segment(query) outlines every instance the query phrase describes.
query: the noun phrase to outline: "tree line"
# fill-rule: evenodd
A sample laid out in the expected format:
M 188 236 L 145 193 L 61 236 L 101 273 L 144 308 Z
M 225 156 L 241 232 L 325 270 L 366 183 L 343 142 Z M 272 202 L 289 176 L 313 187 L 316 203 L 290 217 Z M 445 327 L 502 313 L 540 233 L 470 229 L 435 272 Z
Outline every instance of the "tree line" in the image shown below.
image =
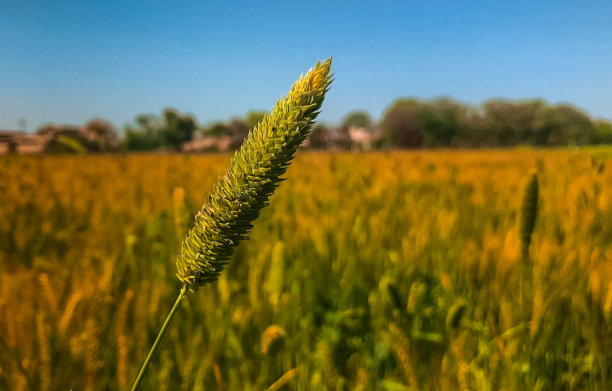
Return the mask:
M 612 122 L 590 118 L 585 112 L 568 104 L 551 105 L 540 99 L 516 101 L 501 99 L 489 100 L 478 106 L 470 106 L 446 97 L 429 100 L 422 100 L 411 98 L 395 100 L 385 111 L 379 122 L 375 122 L 365 111 L 355 111 L 348 114 L 339 126 L 332 126 L 319 122 L 313 129 L 306 146 L 315 149 L 434 148 L 455 148 L 508 147 L 527 145 L 540 147 L 597 144 L 612 144 Z M 98 119 L 90 121 L 81 128 L 46 125 L 36 132 L 54 141 L 49 144 L 48 152 L 90 151 L 95 152 L 119 150 L 130 151 L 180 151 L 186 144 L 199 139 L 225 138 L 229 149 L 237 149 L 250 129 L 256 125 L 266 113 L 261 111 L 251 111 L 243 118 L 234 118 L 226 122 L 216 122 L 202 127 L 193 116 L 168 107 L 159 115 L 143 114 L 136 117 L 134 123 L 126 126 L 121 139 L 116 130 L 109 122 Z
M 433 100 L 401 99 L 394 102 L 385 112 L 379 125 L 382 132 L 382 145 L 412 148 L 427 147 L 510 147 L 520 145 L 531 145 L 540 147 L 612 143 L 612 122 L 591 119 L 586 113 L 575 107 L 567 104 L 550 105 L 540 99 L 513 101 L 501 99 L 490 100 L 477 107 L 472 107 L 448 98 L 438 98 Z

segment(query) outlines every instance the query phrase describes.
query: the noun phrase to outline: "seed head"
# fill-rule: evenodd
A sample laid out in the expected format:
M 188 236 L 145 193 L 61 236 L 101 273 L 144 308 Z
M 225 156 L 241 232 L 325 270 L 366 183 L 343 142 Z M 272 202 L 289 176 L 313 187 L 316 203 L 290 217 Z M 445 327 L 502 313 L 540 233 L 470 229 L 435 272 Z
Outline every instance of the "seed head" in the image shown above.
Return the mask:
M 538 179 L 537 174 L 532 173 L 525 187 L 520 220 L 520 230 L 521 248 L 524 259 L 528 256 L 529 249 L 537 215 L 538 199 Z
M 283 328 L 277 325 L 271 325 L 266 328 L 263 333 L 261 337 L 261 353 L 268 355 L 274 355 L 277 353 L 283 348 L 287 334 Z
M 293 85 L 288 95 L 278 101 L 271 113 L 266 115 L 249 133 L 240 150 L 236 152 L 227 171 L 214 186 L 206 202 L 195 218 L 194 226 L 188 233 L 182 244 L 177 260 L 177 278 L 194 291 L 199 286 L 216 280 L 226 264 L 234 249 L 246 236 L 252 227 L 252 223 L 268 203 L 270 198 L 292 160 L 298 147 L 305 139 L 318 114 L 331 81 L 331 58 L 323 62 L 319 62 L 307 74 L 302 76 Z
M 458 300 L 451 306 L 447 312 L 445 323 L 447 331 L 455 330 L 459 327 L 462 319 L 467 308 L 466 302 L 462 300 Z

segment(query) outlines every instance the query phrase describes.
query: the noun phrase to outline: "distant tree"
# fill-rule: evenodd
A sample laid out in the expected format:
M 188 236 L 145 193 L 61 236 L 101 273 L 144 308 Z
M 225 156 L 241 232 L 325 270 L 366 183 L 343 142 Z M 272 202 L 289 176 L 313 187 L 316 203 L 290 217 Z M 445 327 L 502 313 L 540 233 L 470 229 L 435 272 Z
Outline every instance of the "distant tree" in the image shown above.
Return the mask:
M 233 118 L 227 126 L 230 134 L 235 137 L 242 140 L 247 136 L 249 129 L 244 120 L 236 118 Z
M 227 125 L 222 122 L 216 122 L 209 126 L 204 130 L 204 134 L 207 136 L 214 136 L 229 135 L 232 133 L 231 132 Z
M 394 146 L 406 148 L 417 148 L 421 147 L 423 139 L 423 130 L 416 117 L 420 104 L 416 99 L 399 99 L 392 103 L 383 116 L 381 123 L 381 127 L 385 144 L 389 146 Z
M 164 110 L 163 115 L 163 122 L 161 130 L 166 145 L 172 146 L 177 150 L 179 150 L 182 143 L 193 140 L 192 139 L 197 126 L 196 122 L 192 116 L 188 115 L 182 115 L 175 110 L 170 108 Z
M 359 127 L 369 129 L 372 127 L 372 122 L 369 116 L 366 112 L 362 111 L 353 111 L 346 116 L 343 122 L 342 127 L 347 129 L 351 127 Z
M 466 126 L 467 107 L 449 98 L 445 97 L 422 103 L 417 107 L 415 115 L 415 121 L 422 130 L 424 135 L 423 145 L 428 147 L 435 146 L 450 146 L 452 141 L 460 131 L 461 128 Z
M 247 135 L 248 135 L 249 129 L 244 121 L 241 119 L 233 118 L 227 126 L 227 127 L 232 138 L 231 149 L 238 149 L 242 144 Z
M 47 124 L 37 129 L 36 133 L 44 137 L 46 141 L 44 151 L 47 153 L 82 153 L 87 151 L 86 146 L 87 142 L 80 128 L 76 126 Z
M 267 113 L 268 112 L 262 111 L 249 111 L 246 116 L 244 122 L 247 128 L 247 129 L 251 129 L 255 127 L 263 118 Z
M 50 138 L 60 134 L 66 136 L 73 137 L 75 138 L 80 137 L 79 128 L 78 126 L 65 125 L 61 125 L 51 123 L 43 125 L 36 130 L 36 134 Z
M 193 117 L 189 115 L 183 115 L 174 109 L 168 108 L 163 111 L 161 118 L 150 114 L 138 115 L 135 120 L 136 126 L 128 125 L 125 130 L 125 137 L 124 144 L 127 150 L 136 150 L 141 151 L 152 150 L 169 147 L 178 151 L 182 143 L 192 140 L 194 133 L 197 128 L 197 123 Z
M 485 138 L 488 134 L 486 128 L 485 119 L 483 114 L 479 107 L 473 107 L 465 106 L 465 113 L 461 125 L 457 129 L 451 141 L 451 146 L 464 148 L 467 147 L 475 147 L 486 146 Z
M 127 125 L 125 129 L 124 147 L 128 150 L 139 151 L 143 151 L 154 150 L 160 148 L 164 145 L 165 141 L 160 129 L 162 124 L 159 118 L 151 114 L 142 114 L 137 116 L 135 120 L 137 126 Z
M 489 100 L 483 105 L 486 128 L 489 133 L 486 139 L 487 144 L 505 146 L 511 146 L 524 143 L 529 144 L 542 145 L 546 144 L 548 130 L 544 120 L 543 114 L 547 104 L 541 100 L 529 100 L 516 102 L 505 100 Z
M 117 133 L 112 124 L 101 119 L 92 119 L 85 124 L 81 129 L 82 134 L 86 140 L 86 147 L 91 151 L 96 151 L 100 152 L 105 151 L 113 151 L 118 149 L 119 143 Z
M 259 122 L 267 113 L 256 111 L 252 111 L 246 114 L 246 119 L 234 118 L 227 123 L 219 121 L 212 124 L 202 130 L 203 136 L 227 136 L 231 137 L 231 149 L 238 149 L 248 134 L 249 130 L 256 126 Z
M 612 122 L 602 120 L 598 120 L 593 122 L 594 128 L 594 142 L 600 144 L 612 144 Z
M 515 132 L 511 124 L 512 113 L 514 108 L 514 103 L 503 100 L 491 100 L 483 103 L 483 108 L 485 123 L 487 134 L 483 135 L 483 141 L 485 145 L 511 145 L 515 143 Z
M 125 150 L 132 151 L 145 151 L 152 150 L 160 146 L 157 144 L 153 144 L 149 138 L 147 138 L 146 134 L 133 128 L 126 127 L 125 131 L 125 135 L 122 143 Z
M 569 105 L 558 105 L 547 109 L 546 114 L 545 123 L 547 128 L 549 145 L 583 145 L 591 143 L 595 140 L 595 128 L 589 117 L 584 113 L 577 109 Z
M 328 145 L 330 138 L 330 131 L 327 126 L 321 123 L 317 123 L 313 128 L 310 133 L 309 138 L 308 137 L 310 147 L 316 149 L 325 149 Z

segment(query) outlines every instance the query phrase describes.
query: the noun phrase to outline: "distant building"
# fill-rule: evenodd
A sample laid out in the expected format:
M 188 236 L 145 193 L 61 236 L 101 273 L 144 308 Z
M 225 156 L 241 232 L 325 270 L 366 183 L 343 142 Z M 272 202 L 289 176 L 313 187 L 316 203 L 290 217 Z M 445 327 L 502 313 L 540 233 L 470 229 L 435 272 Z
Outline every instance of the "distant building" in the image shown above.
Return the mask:
M 368 150 L 374 148 L 379 141 L 381 140 L 382 136 L 380 130 L 370 130 L 366 128 L 360 127 L 355 127 L 353 126 L 348 129 L 348 133 L 351 143 L 351 148 L 354 149 Z
M 206 136 L 187 142 L 183 143 L 181 146 L 181 151 L 191 153 L 210 152 L 215 151 L 222 152 L 231 150 L 235 143 L 234 137 L 227 135 L 221 136 Z
M 27 154 L 40 153 L 44 152 L 47 142 L 47 138 L 38 134 L 32 134 L 20 131 L 16 131 L 0 130 L 0 155 L 7 154 Z
M 322 144 L 324 149 L 337 150 L 368 150 L 377 148 L 382 140 L 382 135 L 379 129 L 370 129 L 362 127 L 351 126 L 347 128 L 345 127 L 331 128 L 327 131 Z

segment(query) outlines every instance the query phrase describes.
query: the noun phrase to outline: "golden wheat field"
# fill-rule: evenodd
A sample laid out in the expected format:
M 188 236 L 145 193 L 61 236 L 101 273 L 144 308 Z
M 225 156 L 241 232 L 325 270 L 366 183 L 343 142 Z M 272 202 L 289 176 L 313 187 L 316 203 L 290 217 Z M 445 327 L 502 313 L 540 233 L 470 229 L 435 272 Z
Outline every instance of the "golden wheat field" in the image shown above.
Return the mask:
M 248 241 L 241 244 L 218 282 L 204 287 L 184 300 L 144 379 L 141 389 L 152 390 L 598 390 L 612 390 L 612 168 L 606 151 L 469 151 L 338 153 L 301 152 L 268 207 L 258 219 Z M 0 390 L 128 390 L 180 287 L 173 265 L 182 239 L 214 182 L 228 165 L 230 155 L 112 155 L 75 156 L 0 157 Z M 539 179 L 538 215 L 528 256 L 522 256 L 519 224 L 524 186 L 532 171 Z

